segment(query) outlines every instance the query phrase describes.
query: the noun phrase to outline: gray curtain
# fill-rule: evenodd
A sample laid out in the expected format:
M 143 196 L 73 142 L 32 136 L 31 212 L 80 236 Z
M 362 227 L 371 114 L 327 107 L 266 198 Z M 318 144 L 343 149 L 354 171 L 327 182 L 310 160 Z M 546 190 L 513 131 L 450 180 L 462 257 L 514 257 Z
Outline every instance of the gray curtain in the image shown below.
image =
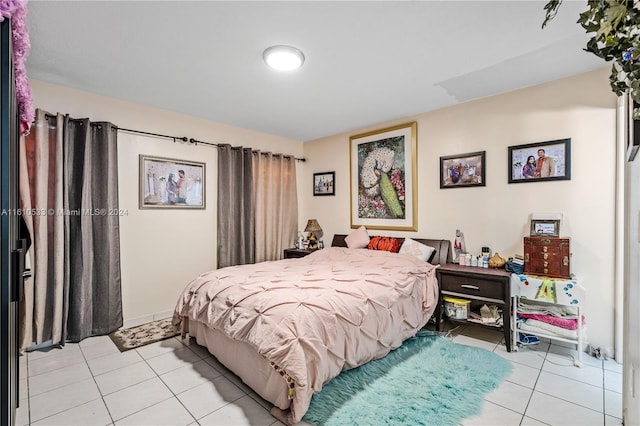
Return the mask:
M 69 211 L 81 214 L 65 214 L 65 243 L 68 255 L 65 259 L 65 278 L 66 340 L 76 342 L 90 336 L 107 334 L 122 326 L 121 278 L 118 203 L 117 130 L 111 123 L 103 122 L 90 123 L 89 119 L 75 120 L 66 116 L 65 120 L 64 155 L 64 205 Z
M 217 222 L 218 244 L 218 268 L 236 265 L 254 263 L 254 215 L 252 179 L 253 170 L 252 163 L 252 148 L 232 147 L 226 143 L 218 146 L 218 185 Z
M 117 168 L 117 132 L 110 123 L 90 123 L 88 119 L 74 120 L 59 114 L 53 116 L 37 109 L 36 114 L 35 132 L 25 138 L 21 147 L 20 194 L 22 207 L 37 213 L 25 217 L 33 243 L 28 253 L 33 276 L 25 282 L 25 291 L 21 309 L 21 349 L 42 343 L 63 344 L 67 341 L 79 341 L 86 337 L 108 333 L 122 326 L 122 314 L 118 214 L 112 214 L 118 210 Z

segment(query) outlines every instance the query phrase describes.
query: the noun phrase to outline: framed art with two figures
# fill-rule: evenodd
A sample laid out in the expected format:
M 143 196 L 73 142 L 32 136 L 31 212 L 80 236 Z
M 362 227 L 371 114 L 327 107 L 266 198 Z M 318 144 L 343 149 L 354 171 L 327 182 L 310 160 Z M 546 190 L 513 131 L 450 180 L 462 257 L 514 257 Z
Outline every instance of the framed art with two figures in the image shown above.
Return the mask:
M 205 163 L 144 155 L 140 155 L 139 200 L 139 208 L 144 209 L 205 209 Z

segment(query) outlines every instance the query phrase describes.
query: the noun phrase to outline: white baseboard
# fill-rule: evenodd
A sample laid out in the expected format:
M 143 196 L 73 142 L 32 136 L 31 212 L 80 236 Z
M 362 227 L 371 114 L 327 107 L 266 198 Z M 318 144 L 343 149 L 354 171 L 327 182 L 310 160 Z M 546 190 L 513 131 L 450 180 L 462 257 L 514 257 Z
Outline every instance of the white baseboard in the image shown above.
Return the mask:
M 154 321 L 172 317 L 173 313 L 173 310 L 169 311 L 165 311 L 156 313 L 134 318 L 129 319 L 123 322 L 123 328 L 129 328 L 137 326 L 148 323 Z
M 154 320 L 159 320 L 167 318 L 171 318 L 173 315 L 174 310 L 169 310 L 171 311 L 166 311 L 158 313 L 153 314 L 154 318 Z

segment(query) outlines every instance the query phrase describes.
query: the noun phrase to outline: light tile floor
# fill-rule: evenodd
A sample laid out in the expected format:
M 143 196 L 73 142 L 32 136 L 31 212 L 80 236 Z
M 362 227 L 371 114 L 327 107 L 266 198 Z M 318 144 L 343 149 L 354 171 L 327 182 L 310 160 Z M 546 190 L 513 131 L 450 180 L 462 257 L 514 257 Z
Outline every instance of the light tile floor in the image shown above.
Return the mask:
M 20 402 L 15 425 L 282 425 L 268 413 L 271 405 L 263 400 L 192 340 L 182 340 L 178 337 L 121 353 L 107 336 L 86 339 L 79 344 L 67 344 L 64 348 L 30 352 L 20 357 Z M 546 342 L 507 354 L 499 332 L 472 325 L 463 325 L 451 331 L 454 342 L 486 348 L 511 361 L 514 371 L 499 388 L 486 396 L 482 413 L 476 417 L 463 420 L 461 425 L 620 425 L 622 416 L 622 367 L 617 363 L 584 356 L 584 368 L 574 368 L 572 358 L 576 350 Z

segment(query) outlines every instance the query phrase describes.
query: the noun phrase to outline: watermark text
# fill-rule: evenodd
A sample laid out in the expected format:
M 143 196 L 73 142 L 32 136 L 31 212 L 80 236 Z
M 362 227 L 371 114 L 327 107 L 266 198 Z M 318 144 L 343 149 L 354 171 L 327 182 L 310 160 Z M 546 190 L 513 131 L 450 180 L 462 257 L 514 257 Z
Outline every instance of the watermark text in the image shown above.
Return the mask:
M 33 208 L 31 209 L 3 209 L 0 211 L 0 215 L 5 216 L 128 216 L 128 209 L 95 208 L 91 209 L 68 209 L 60 208 L 56 209 L 52 208 L 45 209 L 39 208 Z

